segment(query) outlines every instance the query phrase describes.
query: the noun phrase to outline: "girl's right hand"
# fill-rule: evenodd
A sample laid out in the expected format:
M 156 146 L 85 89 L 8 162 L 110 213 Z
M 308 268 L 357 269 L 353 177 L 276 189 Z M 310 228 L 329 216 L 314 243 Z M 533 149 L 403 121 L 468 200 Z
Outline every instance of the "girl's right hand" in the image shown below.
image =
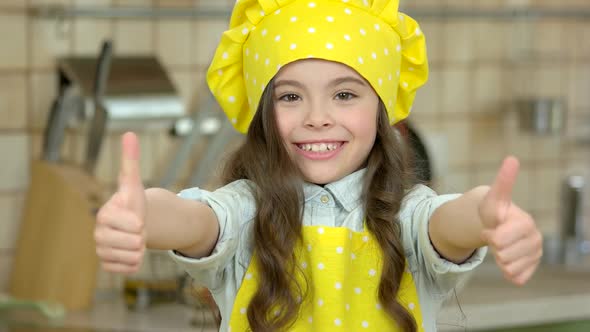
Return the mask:
M 144 225 L 146 210 L 146 198 L 139 170 L 139 145 L 137 136 L 129 131 L 122 136 L 122 149 L 121 166 L 118 181 L 118 190 L 101 208 L 98 212 L 94 235 L 96 243 L 96 252 L 105 271 L 119 273 L 130 274 L 138 271 L 142 262 L 146 247 L 146 233 Z

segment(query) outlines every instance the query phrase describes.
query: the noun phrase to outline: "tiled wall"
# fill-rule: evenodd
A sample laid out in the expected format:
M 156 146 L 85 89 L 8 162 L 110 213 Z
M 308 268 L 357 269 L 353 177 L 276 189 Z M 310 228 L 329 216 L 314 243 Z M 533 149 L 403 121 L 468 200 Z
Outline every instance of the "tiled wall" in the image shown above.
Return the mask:
M 571 136 L 580 131 L 590 138 L 590 22 L 556 19 L 494 21 L 477 19 L 418 19 L 427 37 L 431 64 L 431 80 L 418 94 L 412 121 L 426 140 L 435 163 L 436 187 L 440 192 L 462 191 L 478 184 L 490 183 L 504 155 L 513 154 L 519 157 L 522 165 L 514 195 L 515 201 L 533 214 L 544 232 L 555 234 L 558 224 L 560 182 L 566 174 L 583 174 L 589 179 L 590 145 L 575 144 Z M 3 161 L 0 176 L 0 291 L 6 289 L 20 218 L 29 181 L 30 161 L 40 157 L 41 139 L 49 108 L 56 94 L 55 58 L 62 54 L 97 54 L 102 38 L 114 38 L 116 54 L 155 53 L 161 58 L 188 107 L 193 110 L 204 90 L 203 75 L 219 37 L 226 26 L 225 20 L 151 19 L 139 20 L 78 18 L 60 23 L 28 15 L 26 9 L 45 4 L 120 6 L 232 6 L 234 0 L 2 0 L 0 4 L 0 39 L 2 43 L 0 55 L 0 155 Z M 522 97 L 563 97 L 567 104 L 567 130 L 561 135 L 541 137 L 522 132 L 510 107 L 512 101 Z M 178 142 L 161 132 L 146 132 L 139 132 L 142 145 L 142 175 L 147 180 L 157 180 L 166 167 Z M 410 11 L 416 8 L 451 5 L 464 7 L 497 8 L 534 5 L 554 7 L 555 1 L 499 0 L 492 1 L 414 0 L 401 5 Z M 107 140 L 95 175 L 111 190 L 116 180 L 119 155 L 118 133 L 112 133 Z M 63 147 L 65 160 L 80 162 L 85 135 L 71 130 Z M 590 10 L 590 3 L 586 0 L 559 1 L 558 9 L 583 7 Z M 114 279 L 101 275 L 101 287 L 109 287 Z

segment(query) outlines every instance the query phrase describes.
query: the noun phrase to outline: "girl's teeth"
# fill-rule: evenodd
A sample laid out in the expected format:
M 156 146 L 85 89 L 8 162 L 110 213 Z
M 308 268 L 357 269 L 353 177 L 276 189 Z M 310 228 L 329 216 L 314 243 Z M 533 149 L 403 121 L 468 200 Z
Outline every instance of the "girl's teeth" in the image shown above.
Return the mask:
M 321 143 L 319 144 L 301 144 L 300 148 L 305 151 L 319 152 L 332 151 L 338 149 L 338 145 L 334 143 Z

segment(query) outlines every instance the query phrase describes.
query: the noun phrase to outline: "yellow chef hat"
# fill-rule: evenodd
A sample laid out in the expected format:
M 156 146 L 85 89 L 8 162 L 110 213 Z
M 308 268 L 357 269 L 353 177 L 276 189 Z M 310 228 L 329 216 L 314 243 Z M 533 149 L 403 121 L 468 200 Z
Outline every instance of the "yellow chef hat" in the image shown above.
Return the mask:
M 309 58 L 323 59 L 342 63 L 354 69 L 370 83 L 385 105 L 392 124 L 407 117 L 414 99 L 416 90 L 426 82 L 428 73 L 425 39 L 416 21 L 404 14 L 398 12 L 399 0 L 238 0 L 233 11 L 229 28 L 223 35 L 207 74 L 209 88 L 236 129 L 245 134 L 253 117 L 265 87 L 283 66 L 294 61 Z

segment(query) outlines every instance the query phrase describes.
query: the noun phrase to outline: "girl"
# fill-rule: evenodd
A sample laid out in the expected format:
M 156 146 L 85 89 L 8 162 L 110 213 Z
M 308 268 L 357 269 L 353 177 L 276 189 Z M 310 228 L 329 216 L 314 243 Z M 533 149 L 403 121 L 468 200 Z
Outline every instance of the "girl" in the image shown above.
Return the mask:
M 237 0 L 229 30 L 225 32 L 207 75 L 209 86 L 235 128 L 247 134 L 244 144 L 231 156 L 224 173 L 225 186 L 212 192 L 193 188 L 182 191 L 179 195 L 155 188 L 144 190 L 138 170 L 139 148 L 134 134 L 124 134 L 120 189 L 99 212 L 95 238 L 104 270 L 129 274 L 138 270 L 145 248 L 165 249 L 190 275 L 210 289 L 222 313 L 221 331 L 307 331 L 311 330 L 436 331 L 436 313 L 445 298 L 484 257 L 489 245 L 504 276 L 520 286 L 531 277 L 541 257 L 541 236 L 532 218 L 510 200 L 519 162 L 510 157 L 504 161 L 492 186 L 479 186 L 463 194 L 438 196 L 425 185 L 412 185 L 405 156 L 391 125 L 407 117 L 417 88 L 426 81 L 428 71 L 423 34 L 414 20 L 397 11 L 397 0 Z

